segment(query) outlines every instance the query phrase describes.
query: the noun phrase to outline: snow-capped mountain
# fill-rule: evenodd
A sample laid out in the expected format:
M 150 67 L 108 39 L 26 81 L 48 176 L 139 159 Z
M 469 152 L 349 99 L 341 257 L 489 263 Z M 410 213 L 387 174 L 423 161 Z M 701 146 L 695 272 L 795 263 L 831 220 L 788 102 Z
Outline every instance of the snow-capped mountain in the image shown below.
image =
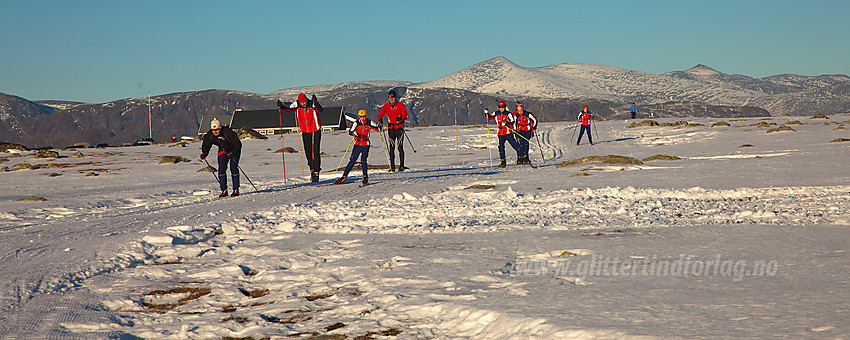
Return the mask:
M 325 85 L 318 85 L 298 87 L 289 88 L 276 91 L 269 94 L 274 97 L 293 99 L 300 93 L 312 93 L 359 89 L 378 87 L 386 87 L 388 88 L 400 86 L 408 86 L 413 83 L 406 81 L 378 80 L 374 80 L 372 81 L 356 81 Z
M 536 68 L 532 67 L 522 67 L 503 57 L 496 57 L 433 81 L 417 84 L 416 87 L 436 88 L 441 87 L 463 89 L 476 92 L 498 94 L 511 94 L 540 97 L 581 98 L 592 98 L 623 102 L 653 103 L 663 101 L 690 101 L 718 105 L 737 105 L 751 98 L 765 95 L 762 93 L 689 79 L 658 75 L 611 66 L 579 63 L 565 63 Z
M 850 97 L 842 95 L 841 87 L 850 85 L 850 77 L 843 75 L 804 76 L 784 74 L 763 78 L 726 74 L 701 64 L 685 71 L 670 72 L 659 75 L 611 66 L 580 63 L 566 63 L 540 67 L 522 67 L 503 57 L 496 57 L 432 81 L 416 84 L 412 87 L 437 88 L 452 88 L 488 94 L 527 96 L 549 98 L 590 98 L 620 102 L 635 102 L 639 104 L 651 104 L 672 101 L 732 106 L 754 105 L 791 115 L 846 112 Z M 810 108 L 806 105 L 784 106 L 790 97 L 820 103 Z M 828 93 L 825 100 L 823 92 Z

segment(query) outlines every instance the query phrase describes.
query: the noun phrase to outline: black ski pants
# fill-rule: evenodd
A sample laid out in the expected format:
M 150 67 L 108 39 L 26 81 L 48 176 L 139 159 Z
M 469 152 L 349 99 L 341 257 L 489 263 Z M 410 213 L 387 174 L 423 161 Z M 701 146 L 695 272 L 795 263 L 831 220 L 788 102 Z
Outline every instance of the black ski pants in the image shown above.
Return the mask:
M 311 133 L 302 132 L 301 136 L 303 141 L 304 149 L 305 154 L 310 171 L 318 173 L 321 169 L 321 158 L 320 154 L 321 134 L 321 130 Z
M 350 161 L 346 167 L 342 177 L 347 177 L 349 173 L 352 169 L 356 163 L 358 155 L 360 159 L 362 173 L 364 177 L 367 176 L 367 168 L 368 170 L 367 159 L 369 154 L 370 146 L 366 145 L 361 146 L 359 145 L 355 145 L 351 153 Z
M 241 152 L 237 153 L 232 153 L 229 155 L 226 153 L 221 153 L 217 155 L 218 163 L 218 177 L 221 191 L 224 191 L 228 189 L 228 183 L 226 173 L 229 164 L 229 166 L 234 190 L 238 190 L 240 186 L 239 179 L 239 173 L 238 164 Z
M 519 158 L 519 147 L 517 143 L 516 139 L 513 134 L 507 134 L 503 135 L 498 135 L 499 141 L 498 149 L 499 153 L 500 159 L 506 159 L 505 150 L 505 142 L 508 142 L 515 151 Z
M 388 129 L 388 135 L 389 139 L 388 141 L 390 164 L 391 168 L 395 169 L 395 152 L 396 146 L 398 147 L 399 163 L 399 168 L 404 167 L 404 151 L 403 147 L 404 137 L 405 132 L 403 128 L 399 128 L 397 129 Z
M 579 144 L 585 131 L 587 132 L 588 139 L 591 144 L 593 143 L 592 138 L 591 129 L 591 125 L 587 124 L 589 125 L 581 125 L 581 129 L 577 140 L 577 144 Z

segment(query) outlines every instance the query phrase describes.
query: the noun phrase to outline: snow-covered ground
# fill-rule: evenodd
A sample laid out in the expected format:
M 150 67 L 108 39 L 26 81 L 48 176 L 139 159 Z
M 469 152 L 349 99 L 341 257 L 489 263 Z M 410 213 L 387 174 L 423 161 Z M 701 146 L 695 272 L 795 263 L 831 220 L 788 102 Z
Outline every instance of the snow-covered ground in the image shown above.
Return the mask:
M 370 186 L 358 187 L 359 171 L 353 171 L 347 185 L 329 185 L 351 137 L 341 132 L 324 134 L 322 183 L 304 183 L 298 154 L 286 154 L 287 182 L 282 181 L 281 139 L 245 140 L 241 165 L 260 192 L 243 179 L 240 198 L 213 199 L 217 187 L 212 174 L 200 172 L 198 142 L 182 147 L 162 145 L 95 150 L 61 151 L 59 159 L 36 159 L 30 151 L 19 157 L 0 152 L 0 166 L 54 164 L 50 167 L 1 173 L 0 216 L 0 307 L 0 334 L 5 338 L 339 338 L 451 339 L 456 338 L 788 338 L 811 337 L 844 338 L 850 336 L 850 292 L 848 278 L 850 223 L 849 142 L 830 142 L 849 135 L 850 115 L 833 115 L 828 120 L 803 117 L 727 120 L 731 127 L 711 127 L 721 119 L 688 119 L 703 125 L 626 128 L 632 121 L 596 121 L 595 144 L 575 147 L 573 123 L 541 123 L 540 146 L 535 138 L 530 155 L 537 167 L 515 166 L 497 169 L 497 152 L 483 126 L 410 128 L 409 135 L 417 153 L 406 144 L 408 173 L 370 172 Z M 560 162 L 592 156 L 618 155 L 641 159 L 660 154 L 682 158 L 630 164 L 585 163 L 558 168 Z M 388 160 L 378 138 L 374 138 L 370 164 L 386 165 Z M 791 120 L 800 120 L 792 132 L 766 132 Z M 163 155 L 183 156 L 192 162 L 157 164 Z M 283 144 L 297 148 L 295 135 L 285 135 Z M 47 201 L 17 201 L 28 196 L 44 197 Z M 508 162 L 517 155 L 508 147 Z

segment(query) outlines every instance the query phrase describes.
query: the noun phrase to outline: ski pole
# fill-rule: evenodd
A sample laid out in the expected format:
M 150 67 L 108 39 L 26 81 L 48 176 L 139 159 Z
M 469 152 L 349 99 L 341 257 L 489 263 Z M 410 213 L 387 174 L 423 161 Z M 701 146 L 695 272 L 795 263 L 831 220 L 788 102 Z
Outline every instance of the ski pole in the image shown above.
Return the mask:
M 382 144 L 385 150 L 385 154 L 387 157 L 388 162 L 388 166 L 391 166 L 390 156 L 389 152 L 390 152 L 387 146 L 387 143 L 385 142 L 384 133 L 383 131 L 379 131 L 379 134 L 381 138 Z
M 487 134 L 488 146 L 487 145 L 489 156 L 489 162 L 491 169 L 493 166 L 492 161 L 492 157 L 491 140 L 489 126 L 489 113 L 486 107 L 484 111 L 485 115 L 485 126 L 487 130 Z
M 571 143 L 575 140 L 575 136 L 576 132 L 578 129 L 579 122 L 578 119 L 575 125 L 573 125 L 573 132 L 572 132 L 570 141 Z
M 541 161 L 542 163 L 545 159 L 544 155 L 542 151 L 542 147 L 540 141 L 539 136 L 537 133 L 537 131 L 534 131 L 534 134 L 537 140 L 539 150 L 541 154 Z
M 296 126 L 299 128 L 297 129 L 302 131 L 302 132 L 298 134 L 301 138 L 303 143 L 303 132 L 300 127 L 300 123 L 298 119 L 298 114 L 296 110 L 295 115 Z M 306 176 L 304 171 L 303 162 L 303 157 L 299 157 L 299 160 L 301 164 L 302 177 L 306 182 Z M 297 140 L 296 143 L 299 147 L 299 153 L 304 154 L 302 150 L 301 143 L 297 143 L 299 142 Z
M 591 119 L 591 123 L 593 124 L 593 129 L 596 134 L 597 140 L 597 142 L 599 142 L 598 131 L 595 125 L 595 120 L 593 119 Z
M 285 154 L 283 136 L 282 114 L 282 108 L 279 107 L 279 116 L 280 128 L 281 136 L 280 134 L 281 148 L 282 157 L 283 171 L 284 185 L 286 184 L 285 163 Z
M 346 150 L 345 151 L 343 156 L 339 163 L 337 168 L 334 170 L 334 174 L 336 174 L 338 170 L 341 166 L 341 164 L 344 160 L 350 148 L 353 143 L 355 138 L 353 136 L 352 139 L 349 144 Z
M 406 138 L 414 153 L 418 152 L 417 151 L 410 140 L 408 135 L 406 133 L 406 129 L 405 131 L 402 127 L 403 134 Z
M 523 139 L 529 142 L 530 143 L 531 141 L 527 138 L 526 138 L 518 133 L 518 132 L 509 127 L 506 128 L 509 130 L 517 136 L 518 136 Z
M 220 183 L 220 181 L 218 177 L 215 172 L 212 172 L 213 176 L 216 178 L 216 182 Z M 209 168 L 212 168 L 208 161 L 205 158 L 204 160 L 206 164 L 207 164 Z
M 229 160 L 238 166 L 237 167 L 243 175 L 249 182 L 251 184 L 255 191 L 255 193 L 259 191 L 250 179 L 245 173 L 244 170 L 242 170 L 241 166 L 239 166 L 238 162 L 237 162 L 232 159 Z

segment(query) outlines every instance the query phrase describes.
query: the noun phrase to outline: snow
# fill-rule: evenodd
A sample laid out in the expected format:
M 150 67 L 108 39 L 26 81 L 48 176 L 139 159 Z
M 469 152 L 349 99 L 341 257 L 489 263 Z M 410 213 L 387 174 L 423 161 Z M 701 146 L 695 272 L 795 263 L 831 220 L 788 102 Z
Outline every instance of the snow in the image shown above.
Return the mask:
M 213 174 L 195 172 L 207 165 L 200 161 L 158 165 L 163 154 L 197 159 L 198 141 L 184 148 L 161 145 L 83 150 L 84 158 L 60 149 L 60 159 L 35 159 L 32 152 L 0 155 L 9 167 L 21 162 L 55 166 L 0 173 L 5 192 L 0 195 L 0 271 L 2 275 L 0 331 L 4 338 L 280 338 L 337 335 L 408 339 L 581 338 L 618 338 L 847 337 L 848 289 L 850 188 L 846 171 L 849 143 L 828 143 L 847 136 L 846 130 L 833 130 L 835 123 L 850 122 L 850 115 L 833 115 L 828 123 L 806 120 L 792 132 L 774 134 L 750 125 L 764 119 L 748 119 L 728 127 L 709 127 L 720 119 L 688 119 L 703 126 L 625 128 L 631 121 L 596 121 L 595 146 L 574 146 L 572 122 L 541 124 L 540 151 L 535 140 L 529 155 L 538 167 L 492 168 L 485 128 L 456 129 L 444 127 L 410 128 L 409 135 L 418 152 L 406 151 L 406 173 L 370 172 L 370 186 L 324 185 L 342 174 L 333 172 L 351 138 L 343 132 L 323 134 L 324 168 L 319 186 L 303 179 L 297 154 L 286 155 L 288 180 L 283 184 L 279 138 L 246 141 L 240 165 L 260 191 L 256 193 L 243 177 L 240 197 L 218 199 Z M 560 162 L 590 156 L 619 155 L 643 159 L 656 154 L 677 156 L 683 159 L 629 164 L 586 163 L 558 168 Z M 384 150 L 378 144 L 371 150 L 370 165 L 386 165 Z M 48 201 L 16 201 L 25 196 L 42 196 Z M 285 135 L 285 146 L 294 146 L 297 135 Z M 766 121 L 781 124 L 786 120 L 777 116 Z M 348 181 L 359 182 L 359 170 Z M 516 158 L 508 147 L 508 163 Z

